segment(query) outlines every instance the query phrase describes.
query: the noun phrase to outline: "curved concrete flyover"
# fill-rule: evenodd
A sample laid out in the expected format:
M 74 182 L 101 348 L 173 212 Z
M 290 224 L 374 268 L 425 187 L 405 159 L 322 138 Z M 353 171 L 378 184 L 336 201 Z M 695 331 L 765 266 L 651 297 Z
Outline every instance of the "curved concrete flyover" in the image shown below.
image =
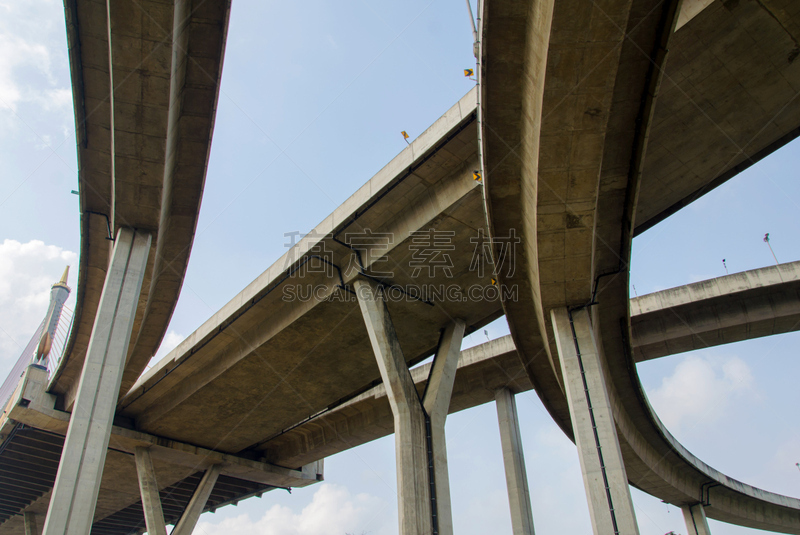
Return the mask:
M 775 334 L 800 330 L 800 297 L 797 292 L 800 281 L 800 261 L 733 274 L 649 294 L 631 300 L 632 347 L 635 363 L 690 350 Z M 285 466 L 300 466 L 393 433 L 392 416 L 384 387 L 379 385 L 339 406 L 300 423 L 265 442 L 259 449 L 266 460 Z M 516 393 L 525 392 L 534 388 L 522 365 L 510 335 L 461 351 L 450 408 L 451 413 L 494 401 L 496 390 L 507 388 Z M 431 366 L 426 364 L 410 370 L 420 392 L 424 388 Z M 684 338 L 691 324 L 698 346 L 685 347 Z M 697 318 L 707 317 L 712 312 L 718 321 L 697 322 Z M 753 488 L 752 494 L 764 492 Z M 775 328 L 760 328 L 767 324 Z
M 733 274 L 662 291 L 631 299 L 631 342 L 635 362 L 755 338 L 794 331 L 800 329 L 800 261 Z
M 482 17 L 480 71 L 483 156 L 487 210 L 492 237 L 504 238 L 514 231 L 522 238 L 514 270 L 500 269 L 499 282 L 527 287 L 516 302 L 503 302 L 511 332 L 529 377 L 546 407 L 568 436 L 574 436 L 550 311 L 588 306 L 627 477 L 631 484 L 676 506 L 704 503 L 709 517 L 749 527 L 800 534 L 800 501 L 758 490 L 716 472 L 682 448 L 666 430 L 651 409 L 637 377 L 631 345 L 631 320 L 628 302 L 629 261 L 633 235 L 667 216 L 671 208 L 690 201 L 794 136 L 800 124 L 796 106 L 790 107 L 800 80 L 791 54 L 796 42 L 785 28 L 794 28 L 800 13 L 785 11 L 777 18 L 767 10 L 771 2 L 714 3 L 673 34 L 678 2 L 612 0 L 602 3 L 486 0 Z M 752 91 L 758 92 L 765 104 L 753 106 Z M 670 162 L 658 151 L 673 146 Z M 739 82 L 746 72 L 762 73 Z M 644 158 L 647 147 L 655 147 L 652 157 Z M 671 119 L 693 119 L 680 126 Z
M 217 103 L 231 0 L 124 1 L 107 3 L 84 0 L 66 0 L 65 10 L 75 113 L 81 216 L 81 248 L 74 325 L 63 356 L 48 389 L 59 396 L 59 405 L 69 411 L 73 403 L 108 266 L 113 237 L 121 226 L 152 232 L 153 237 L 120 392 L 124 395 L 143 371 L 162 340 L 180 292 L 193 241 L 204 184 Z

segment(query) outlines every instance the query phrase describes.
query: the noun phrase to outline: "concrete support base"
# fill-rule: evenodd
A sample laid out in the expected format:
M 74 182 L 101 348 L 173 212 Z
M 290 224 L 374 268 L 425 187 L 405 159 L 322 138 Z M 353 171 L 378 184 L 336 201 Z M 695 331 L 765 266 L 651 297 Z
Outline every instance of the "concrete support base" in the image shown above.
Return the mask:
M 48 535 L 85 535 L 90 533 L 120 385 L 151 241 L 149 234 L 122 228 L 117 235 L 86 355 L 75 404 L 71 417 L 44 527 L 44 533 Z
M 379 289 L 364 280 L 356 280 L 354 286 L 394 417 L 400 535 L 423 535 L 434 534 L 449 535 L 453 533 L 444 427 L 450 401 L 465 324 L 457 319 L 444 331 L 422 398 L 416 389 L 397 338 L 388 309 Z
M 135 460 L 139 482 L 142 504 L 148 535 L 166 535 L 166 528 L 160 498 L 159 490 L 149 448 L 136 447 L 135 452 Z
M 514 393 L 507 389 L 502 389 L 496 392 L 496 402 L 505 470 L 512 524 L 512 534 L 517 535 L 534 535 L 534 528 L 529 490 Z
M 704 506 L 700 503 L 694 505 L 681 507 L 682 509 L 687 529 L 687 535 L 710 535 L 710 531 L 704 508 Z
M 638 535 L 638 529 L 608 393 L 600 351 L 601 346 L 596 339 L 587 308 L 571 311 L 565 308 L 552 310 L 551 314 L 578 453 L 592 521 L 594 535 L 618 534 L 623 535 Z

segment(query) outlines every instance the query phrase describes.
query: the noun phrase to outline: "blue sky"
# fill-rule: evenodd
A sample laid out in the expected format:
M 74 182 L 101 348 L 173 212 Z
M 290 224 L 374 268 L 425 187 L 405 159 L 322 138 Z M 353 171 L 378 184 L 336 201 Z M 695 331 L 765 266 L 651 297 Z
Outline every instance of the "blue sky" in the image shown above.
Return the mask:
M 248 2 L 234 1 L 216 126 L 200 219 L 184 287 L 164 345 L 175 346 L 285 252 L 285 232 L 307 232 L 406 146 L 399 131 L 417 136 L 473 86 L 461 70 L 473 66 L 471 29 L 461 0 L 386 2 Z M 48 287 L 59 278 L 66 263 L 76 268 L 79 249 L 77 178 L 74 131 L 62 3 L 57 0 L 32 0 L 25 2 L 0 1 L 0 330 L 0 374 L 4 377 L 46 311 Z M 800 335 L 796 333 L 664 358 L 639 365 L 639 372 L 651 402 L 674 434 L 702 460 L 733 477 L 765 489 L 800 496 L 800 429 L 797 422 Z M 762 237 L 768 231 L 780 262 L 800 260 L 800 163 L 800 144 L 795 142 L 635 239 L 631 279 L 639 295 L 725 274 L 722 257 L 731 273 L 774 263 Z M 274 492 L 204 516 L 196 534 L 236 533 L 311 535 L 336 532 L 388 534 L 397 533 L 393 438 L 388 437 L 326 460 L 326 483 L 288 493 Z M 495 408 L 487 405 L 450 416 L 446 427 L 456 533 L 511 533 Z M 517 396 L 537 533 L 582 534 L 591 531 L 576 450 L 552 422 L 533 392 Z M 641 534 L 686 533 L 680 511 L 638 491 L 632 491 Z M 758 531 L 712 522 L 714 535 L 754 534 Z M 492 339 L 508 332 L 502 320 L 488 328 Z M 465 346 L 485 341 L 481 333 L 466 338 Z

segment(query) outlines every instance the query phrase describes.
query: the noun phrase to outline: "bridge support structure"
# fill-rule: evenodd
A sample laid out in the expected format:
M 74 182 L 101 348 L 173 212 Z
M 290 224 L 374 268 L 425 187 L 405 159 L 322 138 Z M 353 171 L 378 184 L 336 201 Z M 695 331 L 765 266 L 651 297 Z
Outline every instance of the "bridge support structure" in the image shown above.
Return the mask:
M 101 296 L 80 380 L 77 397 L 72 413 L 44 526 L 44 535 L 86 535 L 91 529 L 117 400 L 151 242 L 151 234 L 124 228 L 117 233 L 112 255 Z
M 682 510 L 687 529 L 687 535 L 711 535 L 704 507 L 702 503 L 697 503 L 697 504 L 682 507 Z
M 172 535 L 191 535 L 196 525 L 220 474 L 220 469 L 219 465 L 212 465 L 205 472 L 198 486 L 192 496 L 190 501 L 172 532 Z
M 158 485 L 151 457 L 149 448 L 141 447 L 135 447 L 135 460 L 141 497 L 142 506 L 148 535 L 166 535 L 166 527 L 162 509 Z
M 463 321 L 456 319 L 444 330 L 422 396 L 417 390 L 404 357 L 381 289 L 363 280 L 355 280 L 354 286 L 394 417 L 400 535 L 453 535 L 444 426 L 449 407 L 465 326 Z
M 551 310 L 551 315 L 571 418 L 594 534 L 599 535 L 615 534 L 624 535 L 638 535 L 638 529 L 626 473 L 605 378 L 599 342 L 593 329 L 588 307 L 572 310 L 565 308 Z
M 512 535 L 534 535 L 534 526 L 529 489 L 516 405 L 515 396 L 509 389 L 505 388 L 496 391 L 496 403 L 503 455 L 512 524 Z

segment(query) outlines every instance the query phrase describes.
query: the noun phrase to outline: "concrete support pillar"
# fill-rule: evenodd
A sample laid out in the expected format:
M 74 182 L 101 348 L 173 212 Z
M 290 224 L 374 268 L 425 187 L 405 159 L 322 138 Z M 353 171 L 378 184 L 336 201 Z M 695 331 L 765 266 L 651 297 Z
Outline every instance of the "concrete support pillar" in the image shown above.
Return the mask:
M 600 347 L 595 338 L 588 309 L 584 308 L 571 312 L 564 308 L 552 310 L 551 314 L 577 448 L 595 535 L 638 535 L 638 531 L 626 471 L 624 466 L 601 360 Z
M 151 457 L 149 448 L 140 447 L 136 447 L 135 452 L 135 459 L 143 508 L 148 535 L 166 535 L 166 528 L 160 498 L 159 490 Z
M 45 535 L 85 535 L 90 533 L 123 371 L 151 241 L 149 234 L 122 228 L 117 235 L 87 351 L 76 398 L 68 429 L 44 527 Z
M 36 516 L 33 512 L 24 512 L 23 518 L 24 524 L 25 535 L 39 535 L 40 533 L 38 527 Z
M 171 533 L 171 535 L 191 535 L 214 487 L 219 476 L 220 468 L 218 465 L 212 465 L 205 473 L 180 519 Z
M 512 523 L 512 535 L 534 535 L 534 528 L 529 490 L 516 406 L 514 394 L 506 388 L 496 392 L 496 402 L 509 500 Z
M 687 535 L 710 535 L 710 531 L 705 513 L 704 506 L 700 503 L 694 505 L 682 507 L 682 510 L 687 528 Z
M 452 534 L 452 516 L 450 508 L 449 482 L 444 434 L 444 425 L 449 408 L 456 368 L 465 326 L 462 321 L 456 320 L 445 330 L 431 369 L 424 395 L 420 398 L 406 363 L 385 302 L 379 294 L 380 290 L 364 280 L 356 280 L 354 286 L 394 417 L 400 535 Z
M 460 320 L 456 320 L 445 329 L 431 368 L 422 400 L 423 407 L 429 417 L 431 434 L 436 512 L 438 532 L 441 535 L 453 535 L 453 529 L 445 433 L 445 424 L 448 413 L 459 356 L 465 328 L 465 324 Z

